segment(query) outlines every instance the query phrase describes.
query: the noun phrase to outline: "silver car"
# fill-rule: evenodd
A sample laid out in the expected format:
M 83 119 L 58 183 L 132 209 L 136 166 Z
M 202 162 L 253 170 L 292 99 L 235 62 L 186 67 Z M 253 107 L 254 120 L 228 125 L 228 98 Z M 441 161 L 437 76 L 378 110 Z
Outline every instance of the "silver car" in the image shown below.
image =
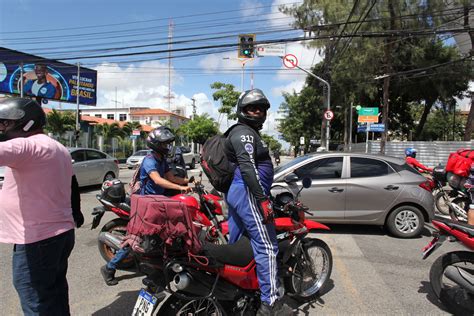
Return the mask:
M 425 222 L 431 221 L 434 210 L 433 197 L 426 178 L 406 164 L 404 160 L 387 156 L 349 153 L 321 153 L 296 158 L 286 164 L 275 169 L 274 183 L 272 191 L 273 196 L 284 188 L 295 194 L 302 185 L 301 180 L 306 176 L 312 177 L 312 186 L 301 193 L 301 200 L 314 214 L 313 218 L 324 223 L 367 224 L 385 226 L 394 236 L 407 238 L 417 236 L 421 233 Z
M 140 165 L 145 157 L 147 155 L 151 153 L 153 151 L 149 150 L 139 150 L 131 155 L 126 161 L 126 164 L 129 169 L 132 169 Z
M 5 167 L 0 166 L 0 189 L 2 189 L 4 180 L 4 177 Z
M 94 185 L 103 183 L 103 181 L 118 178 L 119 174 L 118 160 L 107 154 L 98 150 L 87 148 L 68 148 L 72 158 L 73 168 L 80 186 Z

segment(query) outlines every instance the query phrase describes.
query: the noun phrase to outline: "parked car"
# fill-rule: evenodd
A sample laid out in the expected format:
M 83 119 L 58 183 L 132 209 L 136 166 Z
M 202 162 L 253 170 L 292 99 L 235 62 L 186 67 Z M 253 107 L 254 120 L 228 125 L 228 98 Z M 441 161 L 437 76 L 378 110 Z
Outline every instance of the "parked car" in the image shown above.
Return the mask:
M 78 180 L 79 186 L 83 186 L 101 184 L 106 180 L 110 180 L 119 177 L 119 173 L 118 160 L 107 154 L 98 150 L 86 148 L 68 148 L 71 155 L 74 171 Z
M 407 238 L 420 235 L 425 222 L 431 221 L 434 210 L 434 204 L 430 186 L 426 179 L 414 169 L 406 164 L 404 160 L 388 156 L 337 152 L 339 153 L 319 153 L 298 157 L 287 163 L 275 169 L 274 185 L 280 185 L 271 190 L 274 195 L 284 188 L 295 194 L 302 184 L 302 177 L 309 176 L 313 179 L 312 187 L 301 192 L 301 201 L 310 208 L 313 214 L 313 218 L 324 223 L 367 224 L 385 226 L 394 236 Z
M 185 146 L 176 146 L 174 150 L 178 152 L 178 154 L 181 154 L 183 158 L 186 165 L 190 167 L 190 169 L 194 169 L 195 168 L 196 160 L 196 155 L 192 152 L 190 148 Z
M 4 177 L 5 167 L 0 166 L 0 189 L 2 189 L 4 180 Z
M 126 164 L 129 170 L 135 168 L 140 165 L 147 154 L 151 153 L 151 150 L 139 150 L 131 155 L 126 161 Z

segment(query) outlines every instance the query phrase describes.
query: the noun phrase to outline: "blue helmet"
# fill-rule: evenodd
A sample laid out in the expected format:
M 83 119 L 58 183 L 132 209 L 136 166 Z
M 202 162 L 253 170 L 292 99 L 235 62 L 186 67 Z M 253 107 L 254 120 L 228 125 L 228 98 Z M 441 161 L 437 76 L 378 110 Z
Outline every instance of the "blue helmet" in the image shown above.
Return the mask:
M 408 158 L 408 156 L 415 158 L 416 156 L 417 150 L 414 148 L 406 148 L 405 150 L 405 154 Z

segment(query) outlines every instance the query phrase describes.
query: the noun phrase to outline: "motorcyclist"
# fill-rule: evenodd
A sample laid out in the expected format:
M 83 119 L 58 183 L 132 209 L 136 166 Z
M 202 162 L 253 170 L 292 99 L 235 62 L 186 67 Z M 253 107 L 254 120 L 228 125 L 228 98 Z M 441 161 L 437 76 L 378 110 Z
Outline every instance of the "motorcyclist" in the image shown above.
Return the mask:
M 432 173 L 433 169 L 425 166 L 422 164 L 416 159 L 416 155 L 417 151 L 415 148 L 406 148 L 405 151 L 405 159 L 406 163 L 419 171 L 425 171 L 431 173 Z
M 467 213 L 468 224 L 474 226 L 474 163 L 472 163 L 470 169 L 470 174 L 466 182 L 465 186 L 469 194 L 470 200 L 470 204 Z
M 176 138 L 168 127 L 160 126 L 150 132 L 147 138 L 147 146 L 152 150 L 152 154 L 145 157 L 140 167 L 140 182 L 141 182 L 139 194 L 144 195 L 165 195 L 165 189 L 181 191 L 189 191 L 188 183 L 188 179 L 176 177 L 169 167 L 166 159 L 172 142 Z M 111 286 L 118 284 L 115 274 L 117 265 L 129 255 L 130 247 L 122 247 L 108 263 L 101 268 L 101 273 L 107 285 Z
M 232 127 L 227 137 L 226 150 L 229 154 L 229 160 L 237 165 L 233 180 L 226 197 L 229 208 L 229 243 L 234 243 L 245 234 L 250 238 L 257 267 L 257 275 L 261 293 L 261 306 L 256 315 L 292 315 L 292 309 L 280 301 L 278 292 L 279 284 L 276 259 L 278 252 L 278 247 L 275 228 L 273 221 L 273 209 L 269 198 L 270 190 L 273 179 L 273 167 L 268 148 L 262 140 L 259 133 L 266 119 L 266 113 L 271 105 L 261 90 L 255 89 L 243 92 L 238 99 L 236 112 L 238 119 L 237 125 Z
M 277 166 L 280 164 L 280 152 L 279 150 L 275 150 L 273 155 L 275 160 L 275 162 Z

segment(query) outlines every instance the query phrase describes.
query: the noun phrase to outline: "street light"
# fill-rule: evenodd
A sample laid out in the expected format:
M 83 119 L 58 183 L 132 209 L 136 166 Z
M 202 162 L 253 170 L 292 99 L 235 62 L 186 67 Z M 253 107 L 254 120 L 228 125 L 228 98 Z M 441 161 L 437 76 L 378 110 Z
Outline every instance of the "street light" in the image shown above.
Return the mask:
M 253 60 L 253 58 L 242 59 L 236 58 L 224 57 L 223 60 L 237 60 L 240 62 L 241 62 L 242 67 L 241 76 L 241 92 L 244 92 L 244 67 L 246 63 Z

